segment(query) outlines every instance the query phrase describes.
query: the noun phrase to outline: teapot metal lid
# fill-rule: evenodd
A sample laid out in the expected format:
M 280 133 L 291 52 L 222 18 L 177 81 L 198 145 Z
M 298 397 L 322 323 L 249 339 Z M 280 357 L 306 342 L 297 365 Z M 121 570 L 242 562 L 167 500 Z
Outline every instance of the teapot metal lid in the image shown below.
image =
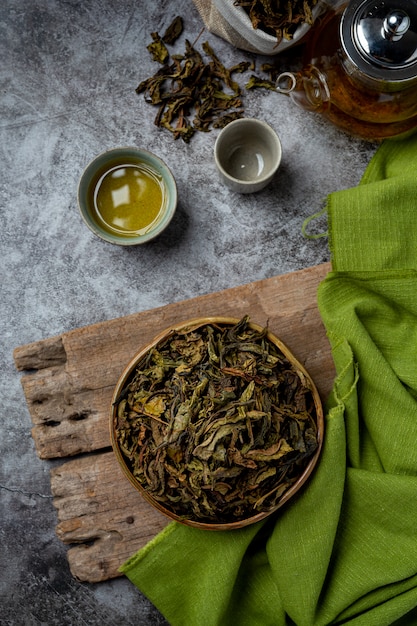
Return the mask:
M 417 83 L 417 0 L 352 0 L 347 6 L 343 13 L 340 24 L 340 37 L 348 68 L 352 73 L 357 72 L 366 78 L 377 88 L 403 89 Z

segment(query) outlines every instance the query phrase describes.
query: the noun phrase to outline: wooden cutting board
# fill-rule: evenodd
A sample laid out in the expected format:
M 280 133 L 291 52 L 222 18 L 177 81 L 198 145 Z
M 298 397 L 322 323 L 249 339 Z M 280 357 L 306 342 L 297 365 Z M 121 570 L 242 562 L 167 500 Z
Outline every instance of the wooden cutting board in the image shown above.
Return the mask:
M 167 525 L 168 519 L 151 507 L 130 484 L 120 470 L 110 447 L 109 412 L 113 390 L 122 371 L 137 351 L 167 327 L 192 318 L 221 315 L 239 318 L 246 314 L 256 323 L 266 326 L 283 341 L 310 373 L 324 401 L 331 388 L 335 373 L 328 340 L 317 307 L 317 287 L 331 269 L 330 264 L 323 264 L 300 271 L 263 280 L 86 327 L 16 348 L 14 354 L 16 369 L 27 372 L 22 376 L 22 385 L 33 425 L 32 434 L 40 459 L 67 459 L 51 471 L 51 490 L 58 517 L 57 536 L 71 548 L 67 551 L 69 564 L 73 576 L 82 581 L 97 582 L 119 576 L 118 567 Z

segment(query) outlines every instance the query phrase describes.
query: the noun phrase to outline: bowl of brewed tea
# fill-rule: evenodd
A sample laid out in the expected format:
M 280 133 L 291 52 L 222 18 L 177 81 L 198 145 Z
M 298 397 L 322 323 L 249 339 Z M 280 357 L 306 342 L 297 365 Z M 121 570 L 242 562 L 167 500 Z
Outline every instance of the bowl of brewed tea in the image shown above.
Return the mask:
M 177 189 L 175 180 L 169 168 L 158 156 L 144 149 L 133 147 L 120 147 L 101 153 L 88 164 L 81 176 L 78 187 L 78 204 L 81 217 L 91 231 L 102 239 L 110 243 L 128 246 L 146 243 L 160 235 L 170 222 L 175 212 L 177 204 Z
M 324 419 L 321 401 L 313 380 L 284 344 L 268 329 L 251 322 L 247 315 L 240 319 L 215 317 L 191 320 L 166 329 L 140 350 L 125 368 L 114 390 L 110 415 L 110 431 L 113 450 L 126 477 L 151 505 L 170 518 L 187 525 L 210 530 L 223 530 L 240 528 L 269 516 L 289 501 L 309 479 L 319 459 L 324 435 Z

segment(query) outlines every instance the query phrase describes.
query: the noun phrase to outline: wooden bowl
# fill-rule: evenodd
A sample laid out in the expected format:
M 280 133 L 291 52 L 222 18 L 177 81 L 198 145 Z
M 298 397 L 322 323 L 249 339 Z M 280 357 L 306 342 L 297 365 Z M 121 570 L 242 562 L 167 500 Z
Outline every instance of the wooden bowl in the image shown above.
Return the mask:
M 163 331 L 137 353 L 124 370 L 114 390 L 110 415 L 110 430 L 112 447 L 125 476 L 149 503 L 169 518 L 190 526 L 211 530 L 223 530 L 240 528 L 266 518 L 289 501 L 307 481 L 318 461 L 323 444 L 324 428 L 323 408 L 317 389 L 308 373 L 283 343 L 268 330 L 244 318 L 209 317 L 182 322 Z M 238 360 L 232 366 L 215 352 L 227 337 L 226 353 Z M 197 358 L 201 359 L 199 365 L 201 387 L 193 382 Z M 185 391 L 187 383 L 194 385 L 192 402 Z M 161 361 L 160 354 L 171 355 L 171 361 Z M 237 340 L 232 345 L 230 333 L 235 333 Z M 215 336 L 216 342 L 208 341 L 209 333 Z M 257 361 L 260 352 L 267 361 Z M 159 369 L 150 364 L 159 361 Z M 197 357 L 196 343 L 201 349 Z M 173 364 L 172 355 L 178 360 Z

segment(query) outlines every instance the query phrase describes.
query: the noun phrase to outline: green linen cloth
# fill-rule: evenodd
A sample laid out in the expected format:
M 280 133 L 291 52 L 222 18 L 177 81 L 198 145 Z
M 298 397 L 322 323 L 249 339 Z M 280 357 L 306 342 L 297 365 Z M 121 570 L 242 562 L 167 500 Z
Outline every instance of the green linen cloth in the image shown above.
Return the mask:
M 328 198 L 329 237 L 333 269 L 318 288 L 318 306 L 331 344 L 337 375 L 326 409 L 325 439 L 321 460 L 308 484 L 294 500 L 268 520 L 240 530 L 225 532 L 202 531 L 173 523 L 123 565 L 121 570 L 158 608 L 173 626 L 318 626 L 346 624 L 357 626 L 381 626 L 394 624 L 417 624 L 417 155 L 417 135 L 401 141 L 387 141 L 379 147 L 358 187 L 333 193 Z

